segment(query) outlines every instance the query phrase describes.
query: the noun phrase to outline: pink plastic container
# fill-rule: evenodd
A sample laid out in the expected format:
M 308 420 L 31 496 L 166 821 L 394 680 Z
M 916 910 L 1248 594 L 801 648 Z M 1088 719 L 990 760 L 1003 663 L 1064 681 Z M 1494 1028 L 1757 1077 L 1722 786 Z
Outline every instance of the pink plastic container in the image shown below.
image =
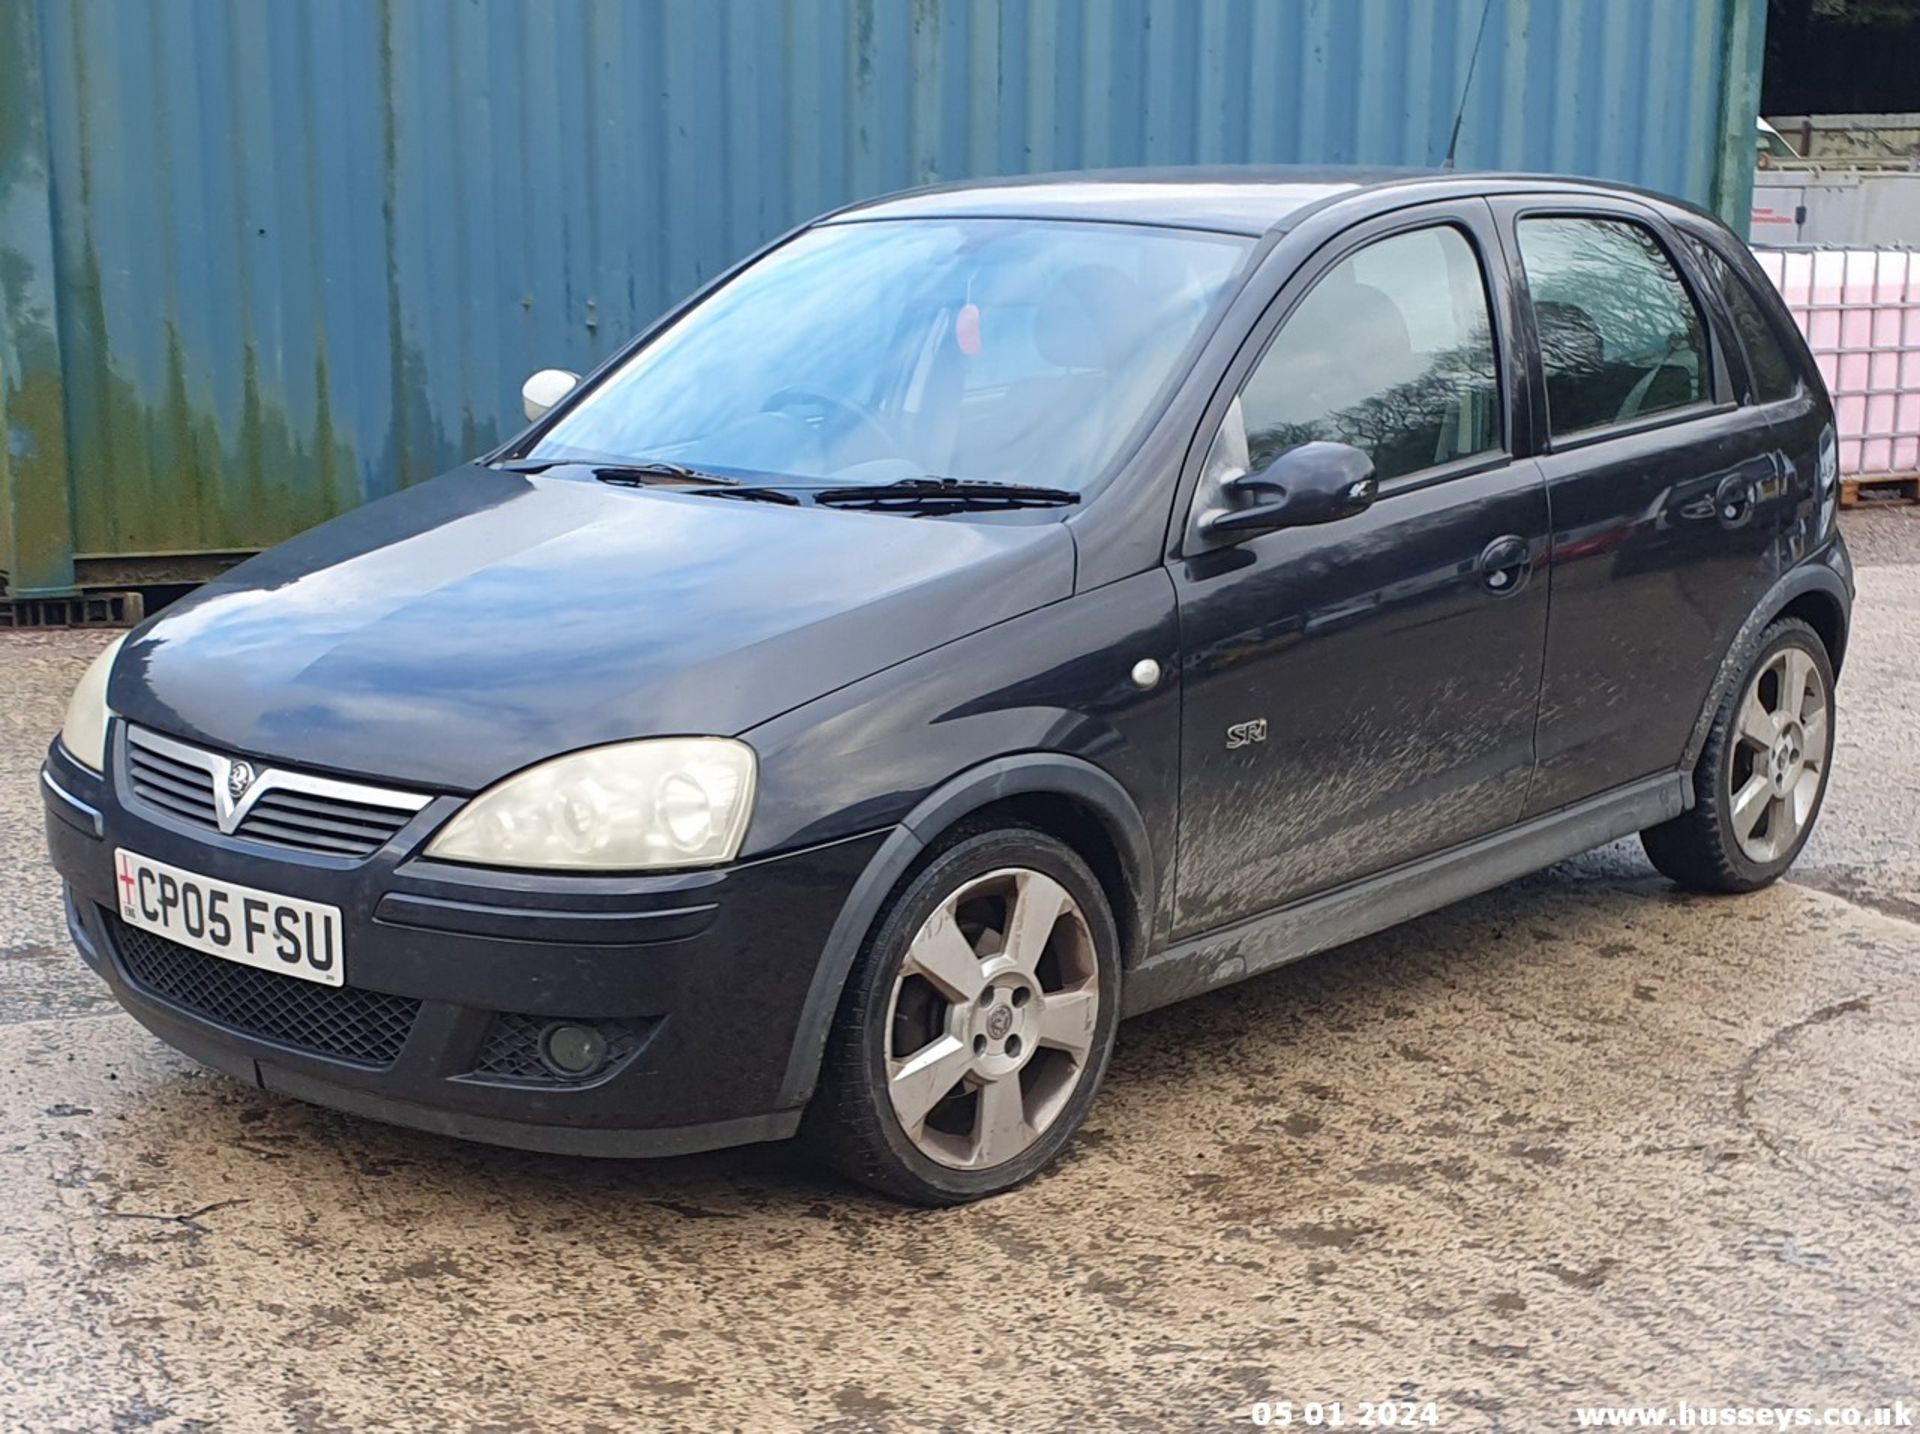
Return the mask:
M 1920 474 L 1920 249 L 1755 249 L 1755 256 L 1778 290 L 1812 350 L 1836 405 L 1840 470 L 1847 477 Z

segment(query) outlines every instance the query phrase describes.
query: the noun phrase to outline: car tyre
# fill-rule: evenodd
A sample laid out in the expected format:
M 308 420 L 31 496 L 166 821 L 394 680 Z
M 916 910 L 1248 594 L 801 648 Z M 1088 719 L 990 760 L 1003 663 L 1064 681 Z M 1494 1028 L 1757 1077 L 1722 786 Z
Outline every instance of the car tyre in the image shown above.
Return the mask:
M 1834 739 L 1834 673 L 1825 645 L 1812 627 L 1799 619 L 1781 619 L 1764 630 L 1740 678 L 1721 699 L 1693 774 L 1695 805 L 1680 816 L 1640 833 L 1643 846 L 1654 867 L 1679 885 L 1697 891 L 1732 893 L 1753 891 L 1776 880 L 1795 860 L 1815 824 L 1827 789 Z
M 1035 1175 L 1059 1155 L 1086 1117 L 1108 1065 L 1119 1014 L 1120 968 L 1117 928 L 1100 882 L 1073 849 L 1038 829 L 962 830 L 895 893 L 855 962 L 827 1043 L 821 1079 L 803 1126 L 805 1138 L 844 1176 L 907 1203 L 952 1206 L 1006 1191 Z

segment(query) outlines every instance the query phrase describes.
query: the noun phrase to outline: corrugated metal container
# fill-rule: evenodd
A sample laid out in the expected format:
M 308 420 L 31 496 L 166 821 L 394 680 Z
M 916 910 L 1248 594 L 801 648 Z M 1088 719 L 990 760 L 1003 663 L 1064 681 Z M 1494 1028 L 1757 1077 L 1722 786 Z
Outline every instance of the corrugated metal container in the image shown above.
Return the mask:
M 1806 337 L 1834 400 L 1841 473 L 1850 477 L 1920 474 L 1920 251 L 1908 249 L 1756 250 L 1756 255 Z
M 0 0 L 0 400 L 9 441 L 0 455 L 0 555 L 16 595 L 195 570 L 191 556 L 248 550 L 459 461 L 517 427 L 517 384 L 534 366 L 591 366 L 675 297 L 793 222 L 857 197 L 947 178 L 1085 166 L 1288 161 L 1439 164 L 1457 123 L 1459 165 L 1568 171 L 1627 179 L 1746 215 L 1764 4 L 1757 0 L 871 0 L 528 0 Z

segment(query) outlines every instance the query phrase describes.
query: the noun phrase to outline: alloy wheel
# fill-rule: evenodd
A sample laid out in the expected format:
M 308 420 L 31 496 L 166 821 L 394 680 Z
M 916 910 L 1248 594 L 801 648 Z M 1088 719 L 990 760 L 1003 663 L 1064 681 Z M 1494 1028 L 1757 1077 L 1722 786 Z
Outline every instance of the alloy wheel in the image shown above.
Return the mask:
M 1754 676 L 1734 721 L 1734 748 L 1727 763 L 1729 816 L 1735 841 L 1748 860 L 1765 866 L 1791 853 L 1816 807 L 1828 766 L 1831 729 L 1829 694 L 1812 657 L 1798 646 L 1786 646 L 1774 654 Z
M 927 918 L 909 946 L 893 984 L 886 1028 L 886 1082 L 892 1109 L 908 1139 L 927 1157 L 950 1168 L 981 1169 L 1004 1165 L 1035 1143 L 1067 1107 L 1092 1058 L 1101 991 L 1092 933 L 1078 904 L 1058 880 L 1029 868 L 1004 868 L 970 879 L 951 892 Z

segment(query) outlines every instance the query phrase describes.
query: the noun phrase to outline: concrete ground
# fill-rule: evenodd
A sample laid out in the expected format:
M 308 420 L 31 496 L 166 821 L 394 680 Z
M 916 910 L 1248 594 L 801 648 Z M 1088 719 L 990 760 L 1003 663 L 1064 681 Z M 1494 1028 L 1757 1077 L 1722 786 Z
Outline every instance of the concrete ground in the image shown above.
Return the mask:
M 1624 843 L 1372 939 L 1128 1025 L 1090 1127 L 1060 1169 L 1010 1196 L 956 1212 L 910 1212 L 834 1185 L 782 1147 L 659 1163 L 593 1163 L 488 1150 L 311 1109 L 196 1069 L 124 1017 L 67 949 L 40 837 L 35 764 L 98 633 L 0 636 L 0 1428 L 25 1430 L 1206 1429 L 1245 1419 L 1256 1400 L 1326 1401 L 1435 1400 L 1441 1430 L 1572 1429 L 1576 1404 L 1873 1405 L 1920 1398 L 1920 642 L 1920 509 L 1849 518 L 1861 589 L 1828 808 L 1792 882 L 1744 899 L 1682 896 Z

